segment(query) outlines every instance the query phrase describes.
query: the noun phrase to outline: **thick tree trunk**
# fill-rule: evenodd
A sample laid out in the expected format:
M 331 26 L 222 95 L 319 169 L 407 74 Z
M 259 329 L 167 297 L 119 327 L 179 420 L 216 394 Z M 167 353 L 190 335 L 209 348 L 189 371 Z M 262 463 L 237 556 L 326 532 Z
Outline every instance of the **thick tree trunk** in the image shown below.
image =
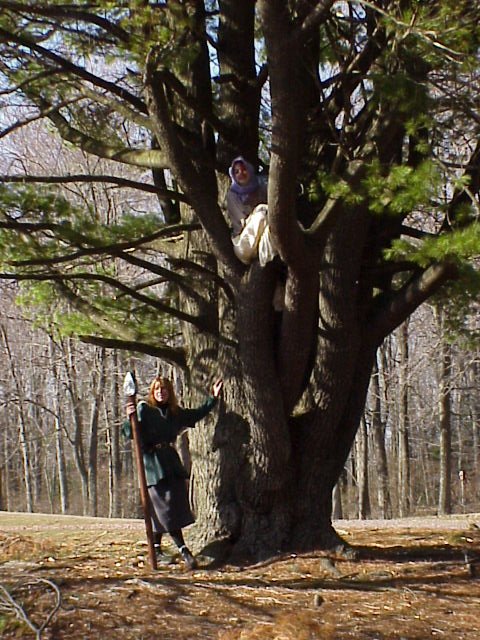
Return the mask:
M 291 479 L 289 435 L 274 362 L 274 312 L 272 304 L 275 276 L 273 264 L 264 268 L 254 265 L 240 286 L 238 297 L 238 319 L 235 327 L 231 301 L 220 292 L 202 290 L 209 303 L 201 309 L 188 299 L 183 302 L 189 312 L 202 312 L 204 320 L 212 326 L 219 324 L 223 334 L 234 339 L 239 336 L 239 350 L 234 346 L 219 343 L 195 332 L 189 324 L 184 329 L 184 342 L 190 347 L 189 368 L 191 375 L 187 382 L 186 396 L 192 405 L 201 403 L 213 379 L 222 374 L 225 381 L 223 397 L 211 416 L 189 433 L 192 468 L 192 490 L 197 521 L 195 532 L 200 545 L 222 539 L 234 544 L 236 554 L 259 558 L 277 553 L 289 541 L 291 504 L 290 495 Z M 196 239 L 197 256 L 201 250 L 201 238 Z M 244 367 L 240 368 L 239 351 L 243 356 Z
M 358 210 L 354 216 L 344 214 L 332 234 L 320 278 L 319 317 L 319 329 L 316 362 L 309 388 L 302 401 L 307 410 L 300 421 L 300 429 L 294 429 L 296 484 L 296 507 L 293 540 L 295 546 L 302 548 L 337 544 L 338 539 L 331 526 L 332 491 L 343 469 L 352 445 L 364 408 L 376 345 L 370 344 L 361 310 L 363 303 L 357 284 L 363 253 L 363 239 L 369 224 Z
M 215 299 L 216 292 L 203 292 L 210 304 L 203 310 L 203 318 L 212 325 L 219 321 L 224 334 L 238 339 L 238 348 L 219 344 L 193 332 L 191 326 L 185 327 L 184 340 L 191 350 L 189 368 L 193 375 L 188 382 L 187 398 L 194 403 L 200 401 L 213 377 L 212 367 L 220 371 L 226 382 L 224 396 L 211 418 L 190 433 L 193 490 L 197 520 L 196 535 L 202 544 L 226 537 L 238 553 L 260 558 L 294 547 L 298 549 L 337 545 L 341 542 L 332 527 L 332 491 L 344 467 L 362 415 L 376 349 L 360 322 L 356 284 L 362 253 L 361 232 L 357 218 L 350 231 L 351 245 L 345 243 L 345 232 L 338 247 L 332 244 L 328 266 L 321 280 L 320 306 L 321 328 L 315 368 L 308 391 L 289 420 L 287 408 L 289 400 L 283 395 L 276 357 L 276 340 L 289 338 L 278 326 L 278 320 L 288 327 L 288 318 L 276 316 L 271 303 L 278 274 L 274 263 L 262 268 L 253 264 L 238 287 L 236 324 L 228 298 Z M 302 288 L 302 295 L 317 295 L 318 287 Z M 190 300 L 183 303 L 190 313 L 196 311 Z M 307 318 L 310 302 L 304 300 L 301 304 Z M 286 304 L 298 304 L 293 291 Z M 344 287 L 350 290 L 350 295 L 344 296 Z M 199 255 L 202 245 L 194 247 Z
M 336 311 L 342 318 L 339 330 L 328 334 L 317 357 L 318 367 L 306 403 L 315 404 L 321 409 L 306 411 L 290 424 L 290 435 L 286 432 L 285 418 L 273 354 L 275 319 L 271 306 L 274 283 L 270 271 L 252 267 L 239 295 L 238 328 L 243 366 L 242 378 L 245 397 L 236 397 L 237 388 L 229 389 L 231 378 L 225 392 L 225 404 L 233 408 L 228 418 L 242 427 L 249 440 L 238 448 L 233 438 L 229 443 L 234 450 L 233 484 L 225 483 L 233 489 L 229 494 L 229 513 L 234 513 L 236 530 L 233 537 L 238 547 L 258 557 L 287 547 L 308 548 L 319 545 L 331 545 L 339 541 L 331 526 L 331 494 L 348 455 L 363 409 L 375 348 L 364 335 L 364 346 L 359 350 L 359 332 L 352 314 L 352 305 L 341 306 Z M 322 316 L 327 326 L 334 317 L 335 299 L 333 295 L 324 294 Z M 218 504 L 212 508 L 215 513 L 222 511 Z M 343 407 L 343 414 L 337 415 L 338 406 Z M 332 445 L 333 454 L 325 455 Z M 354 276 L 349 273 L 354 286 Z
M 197 548 L 210 543 L 239 538 L 241 519 L 236 491 L 236 482 L 239 476 L 243 447 L 248 440 L 248 428 L 237 414 L 229 409 L 242 403 L 237 396 L 241 387 L 238 383 L 242 375 L 238 368 L 238 360 L 234 348 L 219 344 L 212 334 L 200 333 L 192 324 L 184 323 L 182 330 L 187 353 L 187 369 L 190 375 L 186 375 L 184 380 L 185 404 L 189 406 L 199 406 L 204 400 L 215 378 L 223 377 L 225 384 L 223 395 L 214 410 L 193 429 L 188 432 L 191 466 L 190 491 L 192 504 L 196 517 L 195 536 Z M 213 329 L 220 325 L 226 336 L 233 336 L 233 325 L 230 304 L 215 287 L 206 285 L 201 273 L 194 271 L 188 273 L 200 295 L 197 299 L 186 296 L 181 299 L 182 308 L 193 315 L 201 316 Z M 202 256 L 207 256 L 207 245 L 204 235 L 199 233 L 191 238 L 190 249 L 198 260 Z M 202 266 L 215 271 L 216 266 L 212 259 L 206 259 Z M 214 554 L 213 549 L 207 549 L 209 553 Z

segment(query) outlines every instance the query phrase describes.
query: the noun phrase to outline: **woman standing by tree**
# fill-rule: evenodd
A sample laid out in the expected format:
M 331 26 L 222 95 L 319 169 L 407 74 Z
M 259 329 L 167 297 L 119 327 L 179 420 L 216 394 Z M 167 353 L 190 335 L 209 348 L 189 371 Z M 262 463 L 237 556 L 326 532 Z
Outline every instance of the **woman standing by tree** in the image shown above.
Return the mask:
M 217 380 L 213 385 L 212 394 L 203 405 L 195 409 L 186 409 L 179 406 L 172 382 L 167 378 L 158 375 L 151 383 L 146 401 L 141 401 L 135 406 L 132 402 L 126 405 L 127 418 L 136 410 L 140 429 L 140 437 L 148 492 L 151 503 L 152 526 L 154 534 L 154 541 L 160 561 L 168 562 L 169 558 L 162 553 L 161 548 L 162 533 L 168 532 L 177 546 L 184 561 L 188 568 L 192 569 L 196 567 L 196 561 L 185 543 L 182 529 L 195 521 L 189 504 L 186 480 L 188 475 L 180 460 L 178 453 L 172 445 L 182 430 L 192 426 L 207 415 L 216 403 L 223 387 L 223 380 Z M 131 423 L 126 422 L 123 428 L 124 436 L 132 438 Z

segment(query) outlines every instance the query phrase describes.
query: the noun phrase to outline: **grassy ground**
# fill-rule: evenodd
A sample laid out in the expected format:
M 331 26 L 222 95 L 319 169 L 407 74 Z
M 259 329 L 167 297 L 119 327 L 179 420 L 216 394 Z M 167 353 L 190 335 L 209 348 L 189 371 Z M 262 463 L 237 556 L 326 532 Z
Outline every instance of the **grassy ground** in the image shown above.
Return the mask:
M 137 640 L 290 640 L 335 639 L 375 640 L 443 638 L 459 640 L 480 638 L 480 578 L 475 577 L 475 566 L 465 562 L 465 556 L 480 558 L 480 514 L 442 519 L 433 518 L 390 521 L 338 522 L 337 527 L 346 540 L 359 549 L 359 559 L 354 561 L 318 553 L 282 556 L 276 560 L 249 567 L 227 566 L 215 570 L 204 567 L 189 573 L 180 562 L 153 572 L 148 568 L 143 522 L 136 520 L 114 520 L 0 512 L 0 637 L 27 639 L 83 638 Z M 42 633 L 35 633 L 28 621 L 38 629 L 59 604 Z

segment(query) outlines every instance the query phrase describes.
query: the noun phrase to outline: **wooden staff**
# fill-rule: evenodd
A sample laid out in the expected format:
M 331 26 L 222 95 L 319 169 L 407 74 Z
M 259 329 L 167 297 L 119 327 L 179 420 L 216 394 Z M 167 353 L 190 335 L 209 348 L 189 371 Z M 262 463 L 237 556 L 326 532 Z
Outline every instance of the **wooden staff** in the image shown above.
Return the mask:
M 138 419 L 136 411 L 130 414 L 129 418 L 133 436 L 134 448 L 140 487 L 140 493 L 144 516 L 150 565 L 153 570 L 157 570 L 157 559 L 155 551 L 151 518 L 150 511 L 150 503 L 147 486 L 142 452 L 140 443 Z M 124 382 L 124 392 L 127 397 L 127 403 L 136 407 L 136 384 L 134 374 L 130 372 L 126 374 Z

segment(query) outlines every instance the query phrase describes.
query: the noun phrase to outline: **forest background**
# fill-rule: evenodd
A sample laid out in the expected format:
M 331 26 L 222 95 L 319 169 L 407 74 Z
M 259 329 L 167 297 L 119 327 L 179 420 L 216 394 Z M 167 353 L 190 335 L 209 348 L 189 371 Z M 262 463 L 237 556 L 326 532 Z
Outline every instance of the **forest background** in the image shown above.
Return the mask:
M 422 7 L 417 3 L 306 3 L 248 2 L 187 2 L 113 8 L 105 1 L 95 14 L 76 2 L 67 11 L 61 2 L 28 6 L 2 0 L 0 39 L 2 46 L 2 198 L 1 505 L 3 509 L 130 517 L 138 514 L 137 484 L 130 445 L 119 438 L 124 412 L 121 383 L 126 370 L 136 369 L 141 394 L 158 370 L 174 377 L 185 402 L 198 402 L 217 373 L 226 376 L 225 410 L 218 429 L 196 430 L 192 448 L 185 436 L 179 445 L 187 465 L 192 464 L 191 497 L 207 533 L 237 535 L 251 551 L 277 548 L 290 534 L 293 509 L 285 498 L 285 459 L 293 464 L 299 441 L 313 444 L 322 464 L 298 465 L 301 517 L 296 537 L 308 547 L 328 531 L 333 483 L 333 517 L 403 517 L 411 514 L 477 510 L 480 475 L 478 309 L 478 48 L 474 5 L 446 2 Z M 286 305 L 279 340 L 267 300 L 274 286 L 275 271 L 242 268 L 234 259 L 222 210 L 228 162 L 239 149 L 270 162 L 272 228 L 288 271 Z M 278 45 L 282 31 L 290 37 L 289 62 Z M 441 297 L 440 287 L 448 278 L 460 284 Z M 293 413 L 302 395 L 308 396 L 304 413 Z M 291 78 L 308 91 L 292 95 Z M 316 72 L 303 75 L 302 55 Z M 313 483 L 320 497 L 300 489 Z M 298 458 L 309 461 L 308 444 Z M 212 47 L 220 75 L 214 76 Z
M 123 376 L 131 368 L 137 372 L 141 396 L 146 393 L 148 382 L 159 371 L 156 359 L 82 344 L 71 338 L 60 339 L 37 327 L 14 302 L 18 287 L 2 285 L 1 444 L 1 508 L 5 510 L 126 517 L 141 517 L 132 448 L 119 434 L 124 419 Z M 388 340 L 379 352 L 377 370 L 372 377 L 365 414 L 348 462 L 335 491 L 335 517 L 340 518 L 386 518 L 413 515 L 479 512 L 480 454 L 479 414 L 480 358 L 478 351 L 462 344 L 447 342 L 434 308 L 427 305 L 419 311 Z M 180 397 L 182 392 L 181 376 L 167 364 L 160 372 L 176 378 Z M 181 453 L 187 443 L 185 435 L 179 444 Z

